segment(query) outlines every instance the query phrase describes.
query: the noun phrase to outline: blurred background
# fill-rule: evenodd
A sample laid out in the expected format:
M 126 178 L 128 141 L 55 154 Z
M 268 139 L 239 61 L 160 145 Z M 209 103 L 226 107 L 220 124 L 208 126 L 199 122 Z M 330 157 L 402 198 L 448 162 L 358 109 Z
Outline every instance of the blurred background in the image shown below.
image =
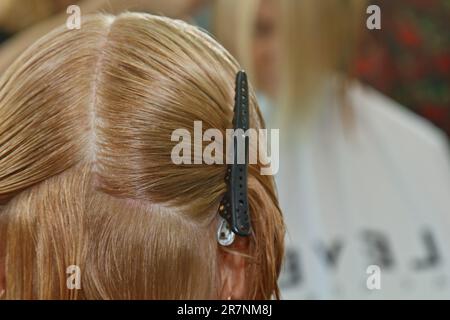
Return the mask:
M 395 0 L 393 1 L 370 1 L 383 8 L 383 29 L 379 31 L 369 32 L 359 49 L 359 55 L 355 62 L 355 76 L 373 86 L 415 112 L 431 121 L 450 136 L 450 25 L 450 0 Z
M 143 11 L 186 20 L 206 30 L 234 55 L 249 73 L 268 127 L 281 129 L 280 171 L 276 176 L 280 199 L 288 227 L 286 260 L 280 282 L 285 299 L 345 299 L 450 298 L 450 164 L 448 146 L 450 132 L 450 0 L 182 0 L 0 0 L 0 75 L 33 42 L 67 20 L 66 8 L 74 3 L 80 6 L 82 15 L 97 12 Z M 366 21 L 374 15 L 366 9 L 373 5 L 378 6 L 381 29 L 368 30 Z
M 383 1 L 369 0 L 367 4 L 376 4 L 382 8 L 382 30 L 373 30 L 366 32 L 359 45 L 357 57 L 353 62 L 353 74 L 362 81 L 371 85 L 421 116 L 426 118 L 450 135 L 450 39 L 449 33 L 450 9 L 450 0 L 405 0 Z M 214 1 L 202 0 L 112 0 L 108 1 L 102 0 L 79 1 L 69 0 L 0 0 L 0 45 L 20 33 L 31 27 L 48 20 L 55 19 L 55 26 L 67 17 L 55 18 L 58 14 L 64 13 L 69 5 L 79 3 L 85 13 L 96 12 L 145 11 L 157 13 L 198 23 L 203 27 L 212 31 L 213 23 L 209 14 Z M 0 63 L 0 68 L 4 68 L 14 60 L 16 52 L 7 56 L 5 52 Z M 38 37 L 41 32 L 36 31 L 25 43 Z M 18 45 L 17 52 L 23 50 L 24 45 Z

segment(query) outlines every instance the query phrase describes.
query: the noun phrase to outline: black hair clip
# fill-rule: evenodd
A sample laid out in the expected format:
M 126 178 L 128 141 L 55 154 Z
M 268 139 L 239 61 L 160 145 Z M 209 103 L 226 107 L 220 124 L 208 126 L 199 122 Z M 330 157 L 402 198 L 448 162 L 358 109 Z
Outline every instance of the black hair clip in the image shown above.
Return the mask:
M 244 134 L 249 127 L 249 93 L 247 76 L 244 71 L 239 71 L 236 77 L 235 100 L 233 124 L 234 128 L 233 145 L 233 160 L 232 164 L 228 164 L 227 173 L 225 178 L 227 185 L 227 191 L 222 200 L 219 207 L 219 213 L 222 218 L 218 231 L 218 239 L 219 243 L 225 246 L 230 245 L 234 240 L 234 235 L 245 236 L 249 236 L 251 232 L 251 225 L 248 202 L 247 183 L 249 152 L 249 136 L 237 137 L 237 130 L 241 130 Z M 238 148 L 239 144 L 237 138 L 243 138 L 245 142 L 245 159 L 244 163 L 239 163 L 240 156 L 238 152 L 243 151 Z

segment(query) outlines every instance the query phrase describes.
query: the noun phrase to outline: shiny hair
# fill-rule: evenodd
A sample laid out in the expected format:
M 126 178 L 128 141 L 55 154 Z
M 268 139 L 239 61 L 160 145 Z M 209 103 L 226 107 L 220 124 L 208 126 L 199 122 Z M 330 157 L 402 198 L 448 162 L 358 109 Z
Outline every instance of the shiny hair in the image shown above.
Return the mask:
M 221 253 L 243 254 L 246 262 L 246 289 L 248 299 L 267 299 L 280 296 L 277 281 L 283 254 L 284 226 L 272 177 L 260 175 L 261 163 L 249 166 L 248 194 L 253 231 L 245 251 L 221 248 L 216 241 L 219 202 L 226 191 L 226 165 L 175 165 L 171 160 L 171 132 L 182 127 L 194 134 L 194 121 L 202 121 L 204 130 L 215 127 L 223 132 L 232 126 L 235 76 L 240 67 L 226 51 L 206 34 L 183 22 L 146 14 L 126 13 L 118 16 L 100 15 L 85 17 L 81 30 L 57 29 L 36 42 L 7 70 L 0 80 L 0 206 L 0 257 L 5 259 L 5 299 L 214 299 L 219 297 L 220 276 L 219 267 Z M 72 265 L 78 266 L 82 272 L 81 290 L 68 290 L 66 269 Z M 258 129 L 264 125 L 252 90 L 250 105 L 250 127 Z

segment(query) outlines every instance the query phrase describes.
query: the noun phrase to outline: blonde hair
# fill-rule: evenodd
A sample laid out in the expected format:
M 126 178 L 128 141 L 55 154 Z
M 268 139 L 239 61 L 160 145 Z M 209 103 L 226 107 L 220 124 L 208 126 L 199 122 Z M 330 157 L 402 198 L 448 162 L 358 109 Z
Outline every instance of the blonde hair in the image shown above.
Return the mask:
M 271 2 L 279 7 L 281 31 L 282 64 L 279 69 L 282 75 L 279 96 L 278 107 L 283 107 L 287 117 L 291 118 L 308 104 L 309 99 L 316 94 L 324 79 L 335 73 L 348 74 L 356 47 L 357 40 L 364 26 L 362 22 L 366 0 L 329 0 L 323 1 L 279 0 Z M 230 50 L 245 67 L 251 69 L 251 50 L 243 47 L 243 43 L 249 44 L 253 33 L 254 23 L 245 23 L 239 20 L 255 21 L 259 6 L 261 2 L 271 0 L 249 0 L 245 5 L 252 10 L 246 10 L 246 15 L 241 14 L 241 3 L 237 0 L 217 0 L 214 12 L 214 32 L 220 42 L 224 42 L 225 47 Z M 234 18 L 233 23 L 226 23 Z
M 57 12 L 57 8 L 54 0 L 0 0 L 0 27 L 10 32 L 18 32 L 33 24 L 49 17 Z
M 232 0 L 215 0 L 213 8 L 213 18 L 212 27 L 214 35 L 225 48 L 231 52 L 245 68 L 248 73 L 253 77 L 255 73 L 251 55 L 252 47 L 253 31 L 256 21 L 258 8 L 260 4 L 260 0 L 248 0 L 244 1 Z
M 71 30 L 61 27 L 38 41 L 9 68 L 0 81 L 0 201 L 4 204 L 0 212 L 0 236 L 3 240 L 6 270 L 6 299 L 208 299 L 219 297 L 219 255 L 223 250 L 216 241 L 218 203 L 225 192 L 226 165 L 174 165 L 171 160 L 171 133 L 178 128 L 186 128 L 193 134 L 194 121 L 202 120 L 204 129 L 217 128 L 224 131 L 232 126 L 235 75 L 240 67 L 227 52 L 207 35 L 182 22 L 145 14 L 126 13 L 118 16 L 100 15 L 86 17 L 80 30 Z M 272 177 L 260 175 L 260 163 L 249 167 L 249 201 L 253 230 L 246 253 L 246 278 L 247 298 L 266 299 L 279 296 L 277 281 L 283 254 L 284 227 Z M 82 271 L 82 290 L 68 290 L 66 268 L 72 265 L 79 266 Z M 257 129 L 264 126 L 253 91 L 250 106 L 250 126 Z

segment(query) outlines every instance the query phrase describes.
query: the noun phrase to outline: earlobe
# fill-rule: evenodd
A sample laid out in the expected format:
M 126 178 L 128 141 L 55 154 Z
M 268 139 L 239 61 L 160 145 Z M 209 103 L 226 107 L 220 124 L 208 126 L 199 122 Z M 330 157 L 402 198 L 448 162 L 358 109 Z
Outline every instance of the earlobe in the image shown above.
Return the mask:
M 227 248 L 220 248 L 220 263 L 221 287 L 220 298 L 224 300 L 235 300 L 246 299 L 247 295 L 247 279 L 246 270 L 248 257 L 246 257 L 248 249 L 248 238 L 236 237 L 235 241 L 231 247 Z
M 0 251 L 0 299 L 2 299 L 4 295 L 6 286 L 5 275 L 5 260 L 3 255 L 2 254 L 1 249 Z
M 6 289 L 6 245 L 7 241 L 6 236 L 6 220 L 5 212 L 1 211 L 5 208 L 0 204 L 0 299 L 4 298 L 5 291 Z M 1 198 L 0 201 L 1 203 Z
M 5 246 L 6 240 L 3 233 L 2 235 L 1 230 L 1 228 L 0 231 L 0 299 L 2 299 L 4 295 L 6 287 L 6 244 Z M 0 228 L 1 226 L 1 220 L 0 222 Z

